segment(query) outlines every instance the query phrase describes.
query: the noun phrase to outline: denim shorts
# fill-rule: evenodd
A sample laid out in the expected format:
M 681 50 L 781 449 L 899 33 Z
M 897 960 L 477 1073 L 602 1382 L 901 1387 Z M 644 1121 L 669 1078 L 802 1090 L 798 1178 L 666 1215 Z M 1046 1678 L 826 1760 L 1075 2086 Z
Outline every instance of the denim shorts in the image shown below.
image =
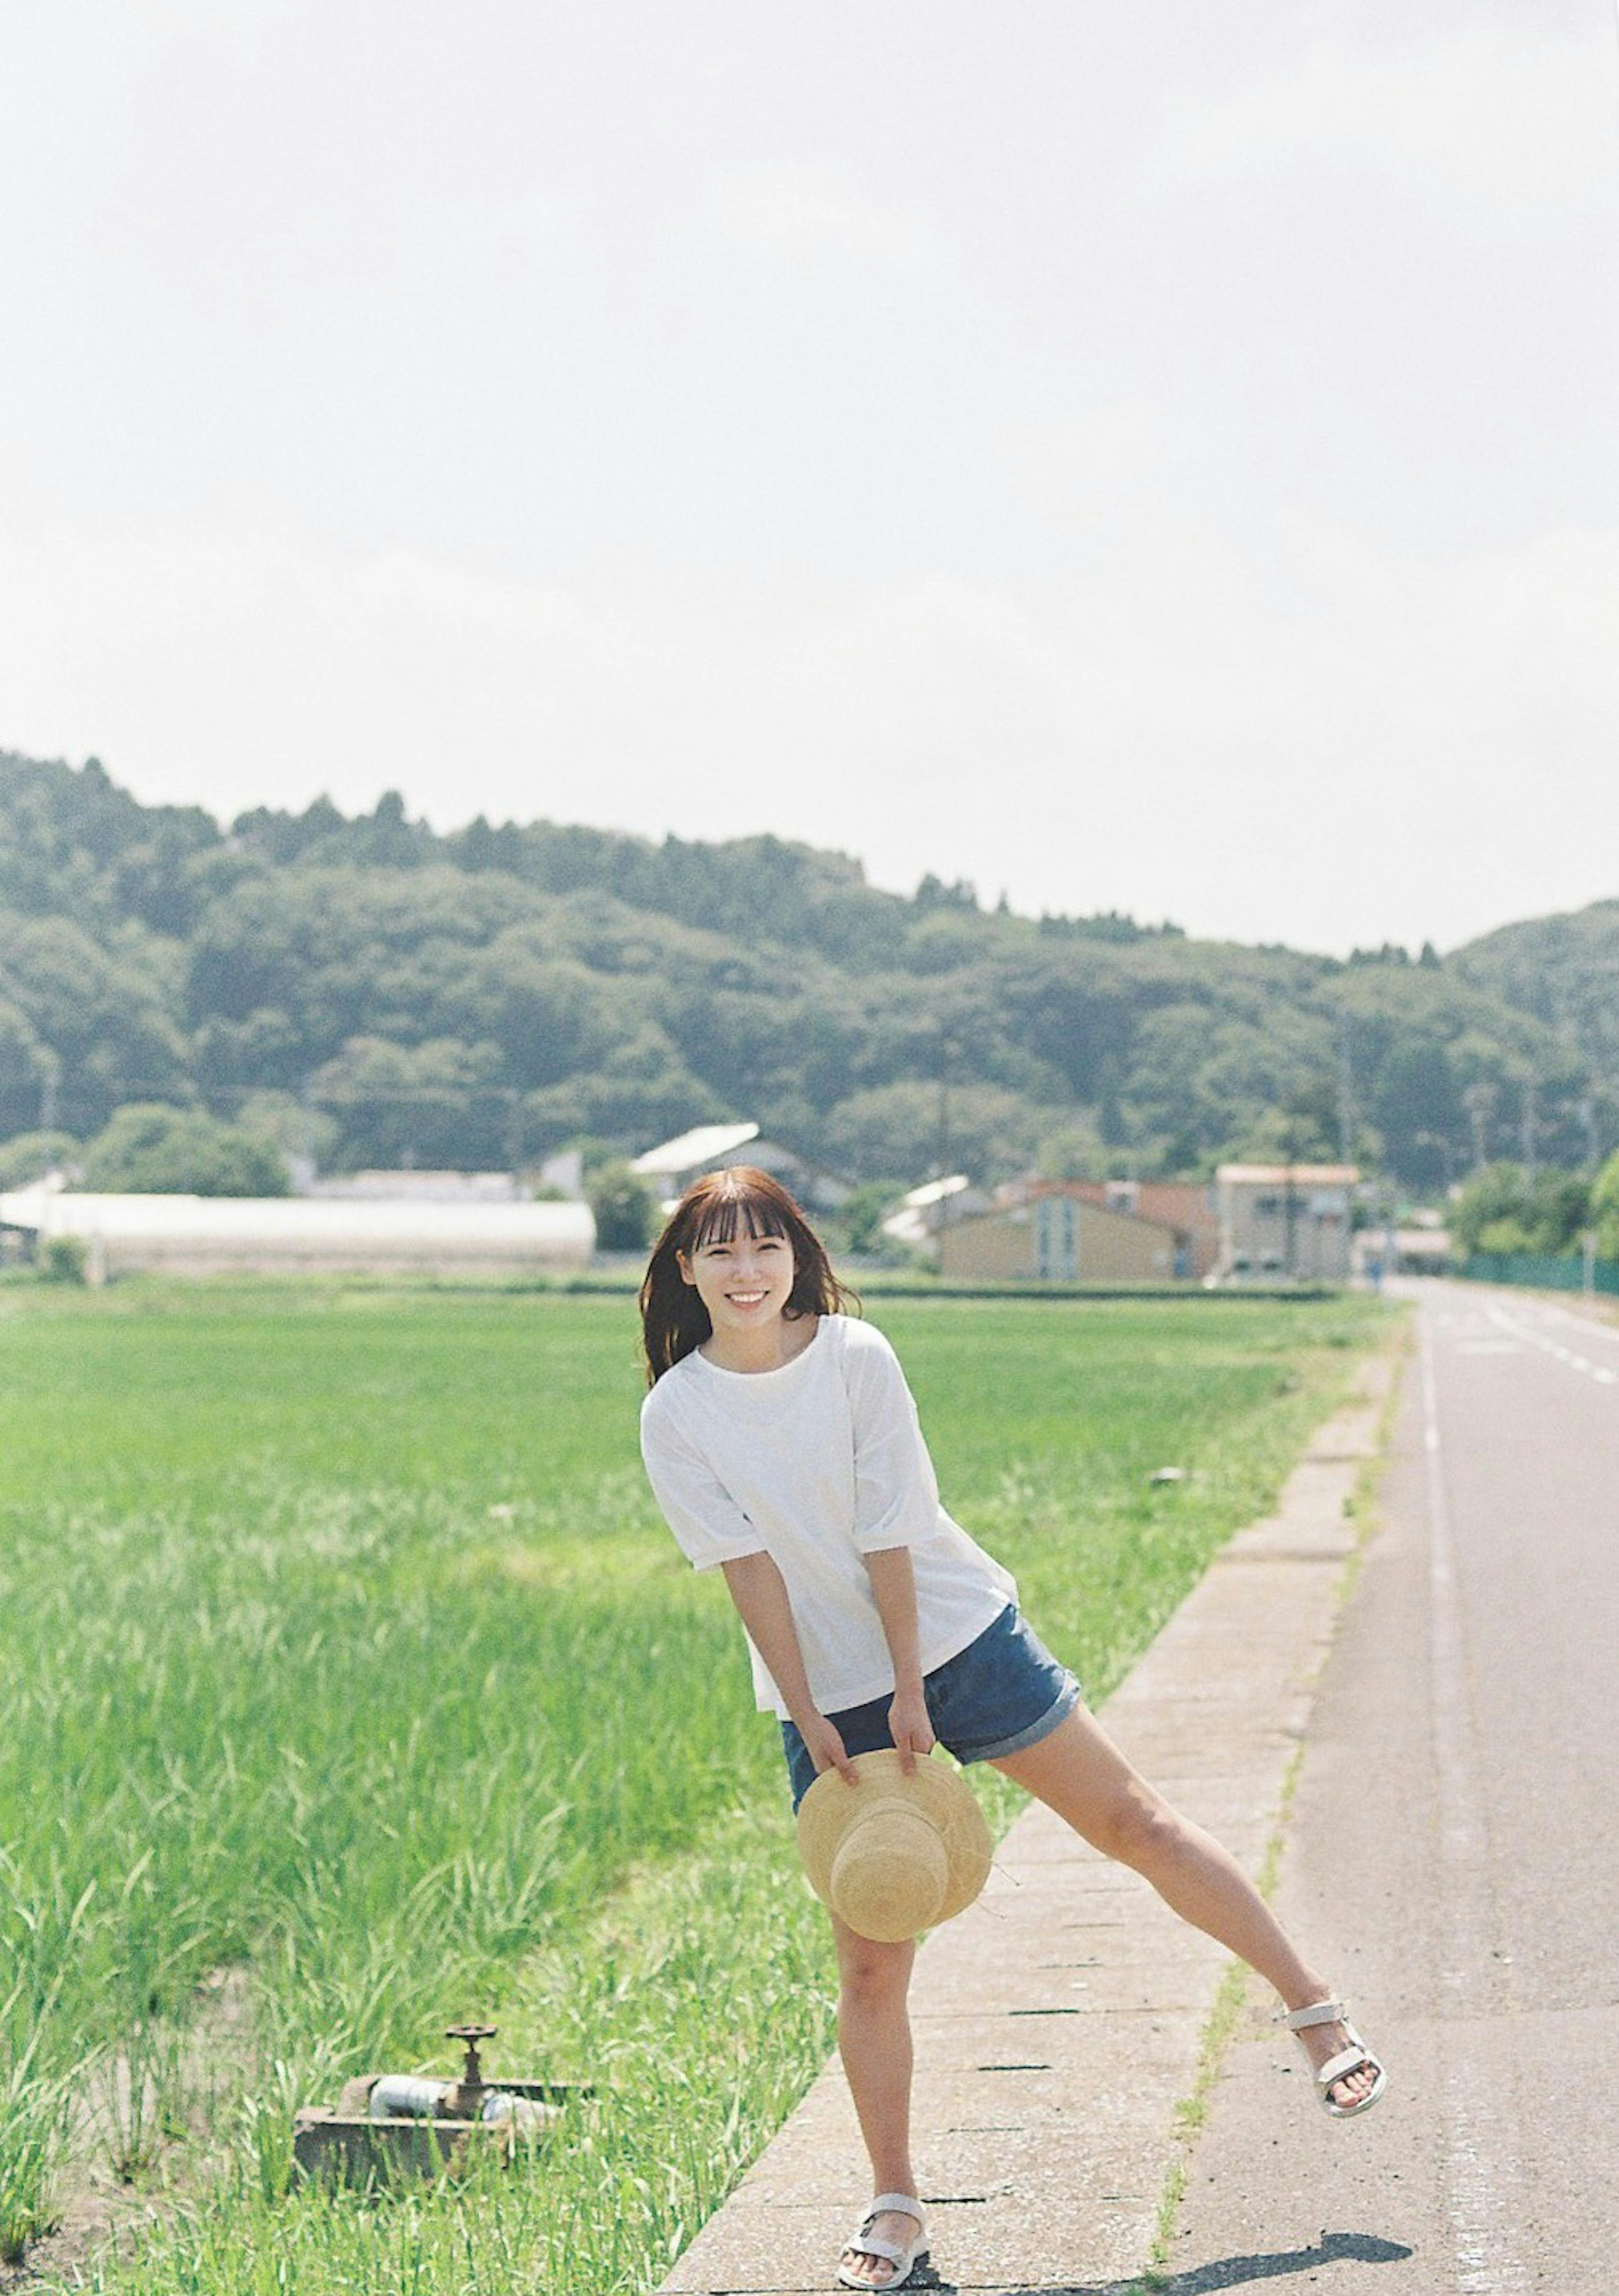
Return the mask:
M 928 1713 L 937 1739 L 961 1764 L 997 1759 L 1032 1746 L 1056 1728 L 1083 1696 L 1076 1678 L 1046 1648 L 1011 1603 L 988 1628 L 963 1651 L 925 1677 L 924 1687 Z M 851 1756 L 893 1745 L 888 1718 L 893 1693 L 829 1716 Z M 817 1772 L 797 1726 L 784 1718 L 780 1725 L 796 1810 Z

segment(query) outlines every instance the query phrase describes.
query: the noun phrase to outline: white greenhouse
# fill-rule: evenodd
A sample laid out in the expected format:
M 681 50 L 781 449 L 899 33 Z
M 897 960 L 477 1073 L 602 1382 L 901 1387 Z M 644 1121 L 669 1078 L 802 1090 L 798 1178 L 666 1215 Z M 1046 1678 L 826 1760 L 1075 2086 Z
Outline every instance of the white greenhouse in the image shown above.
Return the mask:
M 225 1273 L 401 1273 L 496 1275 L 574 1271 L 588 1265 L 595 1248 L 595 1223 L 588 1204 L 572 1201 L 456 1201 L 77 1193 L 44 1187 L 0 1194 L 0 1227 L 23 1231 L 39 1242 L 62 1236 L 82 1243 L 90 1281 L 140 1271 L 194 1275 Z

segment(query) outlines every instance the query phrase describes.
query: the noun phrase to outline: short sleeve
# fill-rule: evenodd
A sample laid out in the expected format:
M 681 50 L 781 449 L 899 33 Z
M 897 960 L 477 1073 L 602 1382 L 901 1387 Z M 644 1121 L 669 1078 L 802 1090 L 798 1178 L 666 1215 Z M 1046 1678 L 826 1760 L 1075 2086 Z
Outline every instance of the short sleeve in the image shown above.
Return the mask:
M 765 1550 L 765 1541 L 697 1450 L 671 1423 L 667 1413 L 645 1412 L 641 1423 L 641 1447 L 646 1471 L 660 1508 L 683 1552 L 696 1570 L 703 1570 Z
M 846 1359 L 854 1439 L 856 1494 L 855 1541 L 861 1554 L 919 1544 L 938 1530 L 940 1503 L 936 1479 L 922 1433 L 916 1406 L 898 1359 L 885 1339 L 866 1325 Z

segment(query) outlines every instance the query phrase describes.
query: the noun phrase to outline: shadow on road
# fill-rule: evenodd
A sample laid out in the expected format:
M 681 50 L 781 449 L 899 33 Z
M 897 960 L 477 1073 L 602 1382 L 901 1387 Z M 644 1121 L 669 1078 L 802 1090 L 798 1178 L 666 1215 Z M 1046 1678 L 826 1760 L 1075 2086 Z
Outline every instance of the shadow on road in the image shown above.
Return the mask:
M 1206 2296 L 1212 2292 L 1237 2288 L 1271 2278 L 1318 2270 L 1322 2265 L 1339 2260 L 1378 2265 L 1406 2260 L 1414 2251 L 1407 2245 L 1366 2234 L 1327 2233 L 1308 2249 L 1221 2258 L 1183 2272 L 1119 2281 L 1024 2289 L 1019 2296 Z

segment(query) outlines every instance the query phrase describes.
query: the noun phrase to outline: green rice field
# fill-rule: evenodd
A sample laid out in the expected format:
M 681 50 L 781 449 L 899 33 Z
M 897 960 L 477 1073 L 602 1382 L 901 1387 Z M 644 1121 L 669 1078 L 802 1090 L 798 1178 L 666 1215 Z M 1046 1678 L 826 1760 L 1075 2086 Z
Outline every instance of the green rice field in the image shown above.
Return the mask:
M 830 1943 L 795 1864 L 775 1722 L 752 1711 L 741 1636 L 719 1578 L 695 1578 L 656 1516 L 638 1469 L 637 1331 L 629 1299 L 352 1287 L 128 1285 L 98 1295 L 0 1290 L 0 2259 L 79 2286 L 155 2296 L 635 2290 L 652 2286 L 801 2093 L 831 2045 Z M 1099 1701 L 1235 1529 L 1270 1505 L 1294 1455 L 1388 1322 L 1371 1300 L 956 1301 L 873 1301 L 908 1367 L 951 1511 L 1019 1574 L 1025 1610 Z M 332 2194 L 292 2182 L 290 2119 L 359 2070 L 454 2070 L 442 2027 L 477 2014 L 500 2026 L 490 2070 L 596 2084 L 527 2162 L 392 2196 Z M 997 1823 L 1012 1814 L 1012 1789 L 989 1781 Z

